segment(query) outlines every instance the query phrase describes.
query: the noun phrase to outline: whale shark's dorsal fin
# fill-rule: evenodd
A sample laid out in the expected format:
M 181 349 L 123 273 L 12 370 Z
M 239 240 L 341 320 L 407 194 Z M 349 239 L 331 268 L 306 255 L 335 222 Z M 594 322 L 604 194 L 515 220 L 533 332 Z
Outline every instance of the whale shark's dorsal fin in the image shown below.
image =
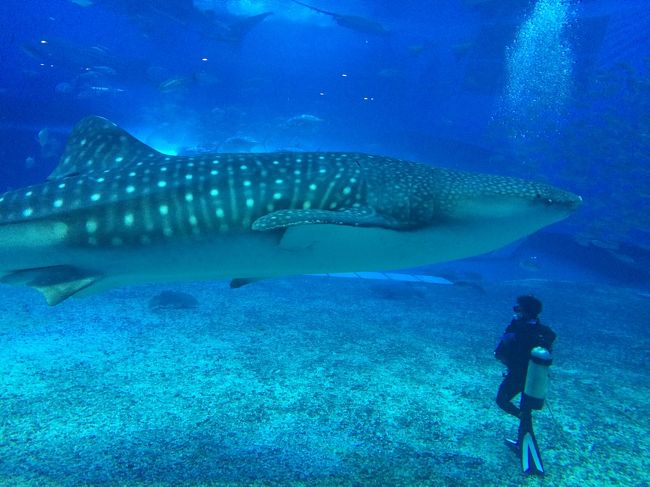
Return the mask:
M 112 169 L 119 167 L 123 168 L 143 160 L 163 155 L 152 148 L 141 142 L 105 118 L 94 116 L 82 119 L 73 129 L 59 164 L 49 176 L 50 180 Z

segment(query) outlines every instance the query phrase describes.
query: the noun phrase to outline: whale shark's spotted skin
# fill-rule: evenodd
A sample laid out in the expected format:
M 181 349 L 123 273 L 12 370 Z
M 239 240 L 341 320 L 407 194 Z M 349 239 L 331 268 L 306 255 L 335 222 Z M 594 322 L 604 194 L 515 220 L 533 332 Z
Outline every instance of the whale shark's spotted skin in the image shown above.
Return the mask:
M 532 207 L 552 208 L 564 216 L 577 206 L 578 197 L 547 185 L 510 178 L 453 171 L 397 159 L 357 153 L 208 154 L 194 157 L 168 156 L 157 152 L 103 118 L 91 117 L 79 122 L 71 135 L 61 162 L 46 182 L 0 195 L 0 250 L 3 246 L 2 231 L 7 228 L 4 254 L 0 251 L 0 275 L 5 282 L 25 283 L 54 294 L 53 303 L 79 290 L 69 286 L 62 293 L 51 291 L 71 275 L 73 281 L 82 278 L 87 287 L 111 273 L 110 261 L 104 265 L 88 263 L 87 252 L 104 249 L 120 250 L 109 257 L 121 263 L 149 248 L 191 249 L 194 242 L 216 242 L 215 256 L 221 247 L 236 256 L 237 252 L 218 245 L 241 236 L 245 245 L 251 245 L 251 258 L 270 252 L 269 244 L 288 250 L 286 232 L 294 226 L 317 233 L 298 233 L 303 251 L 292 264 L 260 269 L 260 276 L 328 270 L 325 260 L 332 258 L 333 247 L 354 248 L 356 239 L 383 235 L 392 240 L 395 231 L 408 235 L 472 217 L 478 221 L 484 212 L 508 209 L 511 201 L 524 202 Z M 50 256 L 44 261 L 16 268 L 2 259 L 14 249 L 28 244 L 33 234 L 40 245 L 53 245 L 52 250 L 66 248 L 60 262 Z M 332 270 L 369 270 L 362 254 L 338 265 L 333 261 Z M 337 227 L 374 229 L 374 231 L 338 234 Z M 84 250 L 84 265 L 68 261 L 75 258 L 74 249 Z M 320 256 L 317 243 L 330 239 L 329 248 Z M 229 277 L 257 277 L 243 266 L 242 274 Z M 254 235 L 277 234 L 277 238 L 263 240 Z M 323 235 L 314 224 L 334 231 Z M 489 202 L 488 206 L 474 204 L 475 200 Z M 408 257 L 394 262 L 412 263 Z M 374 256 L 371 262 L 382 261 L 382 256 Z M 280 261 L 286 256 L 284 252 L 277 255 Z
M 171 158 L 144 154 L 127 171 L 125 167 L 103 170 L 56 180 L 6 195 L 0 203 L 0 217 L 2 222 L 58 217 L 70 225 L 70 233 L 78 244 L 98 245 L 121 244 L 144 244 L 180 236 L 199 236 L 209 233 L 224 233 L 250 230 L 253 222 L 265 214 L 288 209 L 325 209 L 333 211 L 343 208 L 356 208 L 366 200 L 359 169 L 345 164 L 348 154 L 333 155 L 327 158 L 308 153 L 297 159 L 293 154 L 260 154 L 253 158 L 235 154 L 226 154 L 207 157 Z
M 157 153 L 105 120 L 94 117 L 83 122 L 75 129 L 61 163 L 47 183 L 8 194 L 0 199 L 0 222 L 4 223 L 64 215 L 70 226 L 70 234 L 77 244 L 97 245 L 148 244 L 157 240 L 217 232 L 223 233 L 250 230 L 253 222 L 264 215 L 281 210 L 351 210 L 368 204 L 368 183 L 373 181 L 362 169 L 369 160 L 375 167 L 383 165 L 384 175 L 392 179 L 395 200 L 403 200 L 394 218 L 416 225 L 419 214 L 407 215 L 410 163 L 362 154 L 328 153 L 218 154 L 196 157 L 172 157 Z

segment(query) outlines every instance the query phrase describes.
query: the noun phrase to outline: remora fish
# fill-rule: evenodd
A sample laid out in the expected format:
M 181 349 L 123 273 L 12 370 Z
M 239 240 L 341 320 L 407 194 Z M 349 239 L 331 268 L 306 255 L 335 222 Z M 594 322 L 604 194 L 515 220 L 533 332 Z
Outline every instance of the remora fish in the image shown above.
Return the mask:
M 355 153 L 206 154 L 194 157 L 164 156 L 102 117 L 88 117 L 75 126 L 59 165 L 45 182 L 0 195 L 0 282 L 26 285 L 40 290 L 52 306 L 73 295 L 90 294 L 125 284 L 158 281 L 226 278 L 249 279 L 298 274 L 396 269 L 459 258 L 490 251 L 566 217 L 580 205 L 580 197 L 547 185 L 507 177 L 459 172 L 391 158 Z

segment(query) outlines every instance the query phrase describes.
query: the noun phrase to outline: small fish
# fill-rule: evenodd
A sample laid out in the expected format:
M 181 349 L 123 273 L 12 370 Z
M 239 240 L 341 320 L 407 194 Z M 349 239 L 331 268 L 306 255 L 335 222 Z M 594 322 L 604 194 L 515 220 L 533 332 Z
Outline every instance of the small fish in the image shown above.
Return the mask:
M 96 97 L 107 96 L 111 96 L 118 95 L 125 92 L 125 90 L 120 88 L 113 87 L 107 86 L 87 86 L 81 89 L 77 95 L 77 99 L 86 99 Z
M 71 83 L 65 82 L 61 82 L 56 85 L 55 90 L 56 93 L 67 95 L 72 93 L 73 91 L 73 87 Z
M 537 256 L 530 256 L 520 260 L 519 263 L 519 267 L 524 270 L 532 272 L 538 272 L 541 268 L 540 262 Z
M 247 136 L 233 136 L 225 139 L 219 147 L 220 151 L 241 152 L 247 152 L 252 150 L 256 146 L 260 145 L 260 142 L 251 137 Z
M 30 169 L 34 167 L 36 163 L 35 157 L 29 156 L 25 159 L 24 165 L 25 169 Z
M 314 115 L 308 114 L 302 114 L 297 116 L 292 117 L 286 120 L 286 125 L 290 127 L 299 127 L 301 128 L 310 127 L 321 124 L 325 121 L 324 120 Z
M 88 70 L 97 74 L 107 76 L 115 76 L 117 73 L 115 69 L 109 66 L 93 66 Z
M 50 133 L 49 129 L 45 128 L 40 130 L 37 134 L 37 140 L 39 144 L 41 147 L 45 147 L 48 143 L 50 140 Z
M 424 44 L 412 44 L 414 45 L 409 45 L 407 48 L 411 55 L 415 56 L 419 56 L 421 54 L 425 51 L 427 46 Z
M 394 68 L 386 68 L 382 69 L 377 73 L 379 77 L 387 79 L 395 79 L 404 78 L 405 74 L 402 70 Z
M 456 59 L 460 60 L 466 57 L 475 47 L 475 43 L 471 41 L 465 42 L 457 43 L 451 46 L 452 51 Z
M 54 136 L 48 128 L 45 128 L 40 130 L 37 134 L 36 138 L 39 144 L 41 149 L 40 154 L 42 158 L 47 159 L 60 155 L 60 151 L 62 147 L 61 142 Z
M 196 81 L 193 77 L 175 77 L 166 80 L 159 84 L 158 88 L 160 92 L 166 93 L 180 90 L 185 89 Z
M 151 298 L 148 303 L 149 310 L 154 311 L 192 309 L 198 307 L 199 303 L 195 297 L 187 293 L 176 291 L 162 291 L 162 292 Z

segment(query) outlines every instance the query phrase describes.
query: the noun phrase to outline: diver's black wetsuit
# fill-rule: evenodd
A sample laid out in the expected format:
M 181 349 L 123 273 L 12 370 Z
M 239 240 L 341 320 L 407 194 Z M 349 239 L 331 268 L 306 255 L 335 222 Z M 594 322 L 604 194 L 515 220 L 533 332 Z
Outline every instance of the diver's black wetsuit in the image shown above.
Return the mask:
M 508 371 L 498 390 L 496 401 L 499 407 L 509 414 L 519 417 L 521 409 L 511 402 L 516 395 L 524 390 L 527 368 L 531 350 L 535 347 L 540 346 L 552 351 L 552 344 L 556 337 L 555 332 L 547 326 L 540 323 L 539 318 L 513 319 L 507 328 L 494 355 L 508 367 Z

